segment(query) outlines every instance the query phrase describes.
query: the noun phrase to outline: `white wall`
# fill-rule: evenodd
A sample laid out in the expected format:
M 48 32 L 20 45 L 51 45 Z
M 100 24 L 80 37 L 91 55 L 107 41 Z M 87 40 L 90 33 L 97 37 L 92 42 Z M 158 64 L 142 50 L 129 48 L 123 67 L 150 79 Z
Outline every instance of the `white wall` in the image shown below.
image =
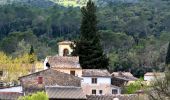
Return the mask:
M 102 95 L 107 95 L 112 95 L 112 89 L 117 89 L 118 90 L 118 94 L 121 94 L 121 89 L 119 87 L 113 86 L 111 84 L 111 78 L 109 77 L 95 77 L 93 78 L 97 78 L 97 84 L 92 84 L 92 78 L 94 77 L 81 77 L 83 78 L 82 82 L 81 86 L 82 84 L 82 88 L 85 94 L 88 95 L 92 95 L 92 90 L 96 90 L 96 95 L 100 95 L 102 94 L 99 94 L 99 91 L 102 90 L 103 91 Z
M 46 65 L 47 61 L 48 63 L 48 58 L 46 56 L 46 59 L 44 61 L 44 70 L 47 69 L 48 69 Z
M 104 84 L 111 84 L 111 78 L 109 77 L 95 77 L 93 78 L 97 78 L 97 84 L 95 85 Z M 92 84 L 92 78 L 94 77 L 81 77 L 83 78 L 83 82 L 82 83 L 88 84 Z
M 153 77 L 149 76 L 144 76 L 144 80 L 149 81 L 153 80 Z
M 116 94 L 121 94 L 121 89 L 120 88 L 112 87 L 110 91 L 111 95 L 112 94 L 112 90 L 115 89 L 119 92 Z
M 22 93 L 23 91 L 22 92 L 22 87 L 20 86 L 16 87 L 14 87 L 8 88 L 0 89 L 0 92 L 17 92 Z
M 165 77 L 163 75 L 161 76 L 144 76 L 144 80 L 147 81 L 155 81 L 155 79 L 159 79 Z

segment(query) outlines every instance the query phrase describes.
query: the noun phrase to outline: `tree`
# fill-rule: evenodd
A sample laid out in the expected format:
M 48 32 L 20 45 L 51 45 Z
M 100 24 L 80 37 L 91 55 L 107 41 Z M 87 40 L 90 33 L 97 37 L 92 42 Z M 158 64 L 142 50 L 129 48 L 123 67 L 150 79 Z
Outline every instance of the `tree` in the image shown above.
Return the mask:
M 165 72 L 165 76 L 162 78 L 163 77 L 156 78 L 155 76 L 155 81 L 151 83 L 153 83 L 151 87 L 151 91 L 149 91 L 148 95 L 149 93 L 149 99 L 152 100 L 170 100 L 170 73 L 169 72 Z
M 81 11 L 82 13 L 82 20 L 81 27 L 80 32 L 81 30 L 80 41 L 79 39 L 76 43 L 76 47 L 74 48 L 73 55 L 78 55 L 80 58 L 80 63 L 82 67 L 82 68 L 89 69 L 96 69 L 100 68 L 103 69 L 107 68 L 109 63 L 108 64 L 108 59 L 104 53 L 100 42 L 100 38 L 99 34 L 97 30 L 97 23 L 96 8 L 95 4 L 90 0 L 87 3 L 86 7 L 82 7 Z
M 32 44 L 31 46 L 29 55 L 30 53 L 30 55 L 34 54 L 34 49 Z
M 31 65 L 32 63 L 32 71 L 30 72 L 35 72 L 35 64 L 34 64 L 37 58 L 34 52 L 34 49 L 32 44 L 30 49 L 29 56 L 29 61 Z
M 26 75 L 30 72 L 32 65 L 31 63 L 30 65 L 30 56 L 28 54 L 24 54 L 21 56 L 17 56 L 19 57 L 13 58 L 11 57 L 6 55 L 5 53 L 1 52 L 0 53 L 0 70 L 4 72 L 4 75 L 2 81 L 8 83 L 15 82 L 13 81 L 18 81 L 18 77 L 20 77 Z
M 160 76 L 162 77 L 156 77 L 155 75 L 155 79 L 152 85 L 152 88 L 150 92 L 149 90 L 149 96 L 151 100 L 170 100 L 170 70 L 168 67 L 166 71 L 167 72 L 162 73 L 164 74 Z M 170 42 L 169 44 L 166 57 L 165 64 L 168 65 L 170 64 Z
M 143 83 L 143 79 L 140 78 L 140 79 L 134 82 L 135 83 L 130 83 L 130 84 L 124 87 L 124 92 L 128 94 L 133 94 L 140 90 L 144 90 L 148 88 L 147 87 L 146 84 Z
M 29 60 L 32 65 L 36 60 L 36 55 L 35 55 L 33 46 L 32 44 L 30 49 L 29 56 Z
M 168 48 L 168 49 L 166 57 L 166 63 L 165 61 L 166 65 L 169 65 L 170 63 L 170 42 Z

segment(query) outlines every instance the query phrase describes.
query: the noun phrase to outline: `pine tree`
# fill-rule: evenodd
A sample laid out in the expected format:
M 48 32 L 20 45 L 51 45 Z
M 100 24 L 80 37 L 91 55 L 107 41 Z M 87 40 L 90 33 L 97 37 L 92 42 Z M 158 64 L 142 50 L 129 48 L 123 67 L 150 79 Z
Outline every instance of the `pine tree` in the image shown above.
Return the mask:
M 76 46 L 77 47 L 73 48 L 73 52 L 72 54 L 76 56 L 79 56 L 80 64 L 82 68 L 87 69 L 105 69 L 107 68 L 109 63 L 108 64 L 108 59 L 104 53 L 103 52 L 102 46 L 101 46 L 99 33 L 97 31 L 97 23 L 96 8 L 95 4 L 90 0 L 87 3 L 86 7 L 82 7 L 81 11 L 82 13 L 82 21 L 80 31 L 81 32 L 79 41 L 77 41 L 75 42 Z
M 169 67 L 169 66 L 168 66 L 170 63 L 170 43 L 169 43 L 167 52 L 165 64 Z M 167 68 L 169 69 L 170 69 L 170 68 Z

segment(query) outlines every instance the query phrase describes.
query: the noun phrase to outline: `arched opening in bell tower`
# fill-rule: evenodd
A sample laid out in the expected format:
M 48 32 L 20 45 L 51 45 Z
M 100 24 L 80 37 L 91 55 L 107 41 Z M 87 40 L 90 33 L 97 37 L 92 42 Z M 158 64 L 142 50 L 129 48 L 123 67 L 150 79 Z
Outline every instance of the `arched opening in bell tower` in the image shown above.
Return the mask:
M 69 54 L 69 50 L 68 49 L 64 49 L 63 52 L 63 56 L 68 56 Z

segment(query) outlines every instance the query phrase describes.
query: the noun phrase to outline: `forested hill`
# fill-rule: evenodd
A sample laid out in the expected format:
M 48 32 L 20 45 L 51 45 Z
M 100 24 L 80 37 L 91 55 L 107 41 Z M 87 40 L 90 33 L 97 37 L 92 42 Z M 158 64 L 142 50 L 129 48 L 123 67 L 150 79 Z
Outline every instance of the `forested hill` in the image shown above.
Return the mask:
M 170 37 L 170 4 L 169 0 L 141 0 L 135 3 L 119 2 L 110 3 L 103 6 L 98 6 L 97 10 L 98 24 L 99 33 L 101 34 L 102 42 L 105 51 L 110 59 L 110 68 L 115 70 L 119 70 L 132 71 L 136 75 L 142 74 L 147 71 L 151 71 L 152 69 L 159 70 L 164 70 L 164 62 L 167 48 Z M 41 7 L 26 5 L 15 4 L 1 5 L 0 8 L 0 49 L 4 52 L 11 56 L 15 57 L 24 53 L 28 53 L 32 44 L 39 59 L 39 60 L 43 59 L 46 55 L 55 55 L 57 51 L 57 42 L 65 39 L 70 40 L 75 40 L 79 36 L 79 32 L 81 17 L 80 7 L 65 7 L 60 5 L 52 4 L 52 6 L 45 7 Z M 40 0 L 43 1 L 48 1 L 46 0 Z
M 71 6 L 76 7 L 80 7 L 84 6 L 87 2 L 89 0 L 1 0 L 0 3 L 0 5 L 12 4 L 16 3 L 15 4 L 29 5 L 34 6 L 41 7 L 45 8 L 43 7 L 50 7 L 55 5 L 56 4 L 67 7 Z M 119 2 L 130 3 L 135 3 L 139 0 L 92 0 L 97 4 L 95 5 L 101 6 L 105 6 L 111 3 Z

